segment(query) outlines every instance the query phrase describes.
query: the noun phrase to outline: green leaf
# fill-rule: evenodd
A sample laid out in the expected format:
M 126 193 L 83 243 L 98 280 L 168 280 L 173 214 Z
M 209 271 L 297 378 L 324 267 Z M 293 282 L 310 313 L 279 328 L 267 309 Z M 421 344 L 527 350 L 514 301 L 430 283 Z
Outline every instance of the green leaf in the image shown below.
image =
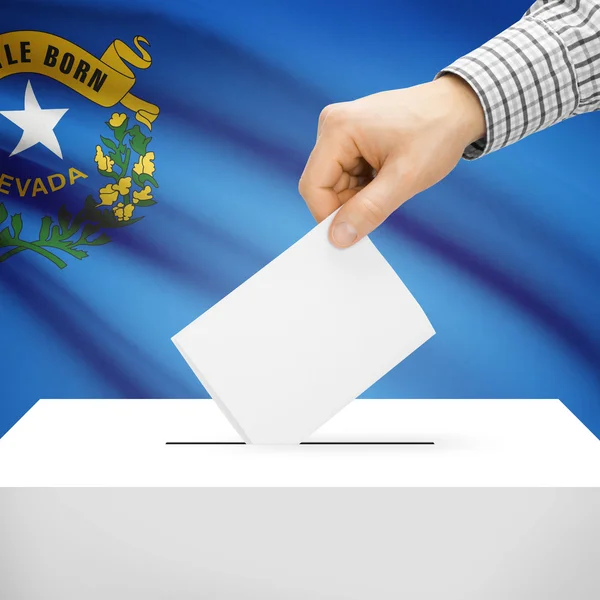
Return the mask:
M 142 156 L 146 154 L 148 145 L 152 139 L 152 137 L 146 137 L 141 131 L 139 125 L 136 125 L 129 130 L 129 134 L 131 138 L 130 147 L 137 153 Z
M 6 228 L 1 231 L 0 232 L 0 247 L 3 247 L 12 245 L 13 239 L 8 228 Z
M 145 217 L 140 217 L 132 219 L 131 219 L 127 221 L 119 221 L 117 220 L 115 225 L 112 227 L 119 228 L 126 227 L 131 225 L 143 219 Z
M 134 204 L 137 206 L 144 207 L 146 207 L 151 206 L 157 204 L 157 202 L 151 199 L 147 199 L 149 200 L 140 200 Z
M 110 237 L 106 234 L 104 233 L 91 241 L 86 239 L 85 245 L 94 246 L 98 246 L 106 244 L 111 242 L 112 241 Z
M 89 195 L 86 199 L 84 203 L 84 208 L 90 210 L 95 210 L 97 202 L 96 201 L 93 197 L 93 196 Z
M 11 222 L 14 234 L 14 239 L 19 239 L 22 231 L 23 225 L 21 214 L 16 214 L 11 217 Z
M 144 186 L 140 180 L 140 176 L 134 171 L 133 170 L 131 174 L 134 182 L 138 187 L 143 188 Z
M 127 117 L 122 125 L 116 128 L 107 123 L 113 131 L 116 140 L 120 143 L 122 143 L 126 133 L 128 126 L 129 119 Z
M 87 223 L 84 228 L 82 234 L 83 237 L 86 238 L 93 234 L 98 232 L 100 230 L 100 226 L 99 224 Z
M 118 151 L 117 150 L 117 145 L 111 140 L 103 136 L 100 136 L 101 141 L 111 150 L 114 152 Z
M 69 237 L 73 232 L 70 227 L 72 217 L 71 213 L 67 210 L 65 204 L 59 208 L 59 210 L 57 214 L 58 218 L 58 222 L 61 228 L 63 237 Z
M 89 220 L 87 214 L 88 216 L 88 209 L 84 206 L 75 216 L 72 222 L 71 227 L 77 232 L 80 228 L 84 221 Z
M 8 217 L 8 213 L 4 205 L 5 204 L 0 204 L 0 223 L 3 223 L 6 219 Z
M 119 228 L 128 226 L 133 224 L 139 221 L 145 217 L 140 217 L 132 219 L 128 221 L 120 221 L 115 217 L 113 212 L 109 210 L 104 210 L 100 222 L 103 228 Z
M 61 241 L 61 231 L 58 225 L 53 225 L 51 229 L 51 235 L 49 240 L 48 241 L 56 243 Z
M 113 172 L 104 171 L 98 168 L 97 170 L 102 176 L 111 178 L 117 181 L 119 180 L 119 176 L 117 173 Z
M 143 174 L 139 176 L 140 183 L 140 187 L 144 187 L 147 182 L 151 183 L 154 187 L 159 188 L 158 184 L 154 178 L 148 174 Z
M 52 217 L 48 216 L 43 217 L 39 233 L 39 241 L 47 241 L 50 234 L 50 229 L 53 222 Z
M 77 249 L 71 248 L 69 248 L 68 253 L 79 260 L 81 260 L 87 257 L 88 257 L 88 253 L 85 251 Z

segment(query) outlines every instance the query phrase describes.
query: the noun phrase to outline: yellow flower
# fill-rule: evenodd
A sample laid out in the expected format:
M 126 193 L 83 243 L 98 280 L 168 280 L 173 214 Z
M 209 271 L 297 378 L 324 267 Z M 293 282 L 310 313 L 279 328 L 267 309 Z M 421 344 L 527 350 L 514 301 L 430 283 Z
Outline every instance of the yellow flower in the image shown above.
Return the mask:
M 113 113 L 112 117 L 109 121 L 109 123 L 112 127 L 117 128 L 121 126 L 127 117 L 126 118 L 126 114 Z
M 124 205 L 123 203 L 119 203 L 116 207 L 113 207 L 113 212 L 116 218 L 120 221 L 122 221 L 124 216 Z
M 120 179 L 117 184 L 113 184 L 113 189 L 117 190 L 123 197 L 128 194 L 131 187 L 132 181 L 131 177 L 126 177 Z
M 95 161 L 98 165 L 98 167 L 101 171 L 112 172 L 112 168 L 114 161 L 108 156 L 104 155 L 101 146 L 97 144 L 96 149 Z
M 117 199 L 119 195 L 119 191 L 113 188 L 117 187 L 113 184 L 109 184 L 99 190 L 100 202 L 97 206 L 101 206 L 102 205 L 107 206 L 111 206 Z
M 133 191 L 133 201 L 136 205 L 141 199 L 143 201 L 152 199 L 151 186 L 146 185 L 143 190 L 139 191 Z
M 116 218 L 120 221 L 129 221 L 134 211 L 135 207 L 131 204 L 124 205 L 123 203 L 118 203 L 116 207 L 113 207 L 113 211 Z
M 117 200 L 119 195 L 124 196 L 128 194 L 131 187 L 131 178 L 129 177 L 119 179 L 118 184 L 109 184 L 99 190 L 100 202 L 97 206 L 111 206 Z
M 135 172 L 139 175 L 143 174 L 147 174 L 151 176 L 155 170 L 155 165 L 153 164 L 154 158 L 154 152 L 148 152 L 148 153 L 140 157 L 139 161 L 134 165 L 133 170 Z

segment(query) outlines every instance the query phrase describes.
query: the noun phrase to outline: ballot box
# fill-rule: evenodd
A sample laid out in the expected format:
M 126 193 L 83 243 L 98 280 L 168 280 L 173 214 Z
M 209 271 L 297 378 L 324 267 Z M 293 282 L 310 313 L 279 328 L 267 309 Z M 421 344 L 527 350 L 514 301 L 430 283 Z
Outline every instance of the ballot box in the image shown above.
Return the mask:
M 598 600 L 600 590 L 600 443 L 559 400 L 356 400 L 301 444 L 292 446 L 254 446 L 243 443 L 214 403 L 208 400 L 40 400 L 0 441 L 0 598 L 10 600 L 229 599 L 294 600 L 330 599 L 559 600 Z

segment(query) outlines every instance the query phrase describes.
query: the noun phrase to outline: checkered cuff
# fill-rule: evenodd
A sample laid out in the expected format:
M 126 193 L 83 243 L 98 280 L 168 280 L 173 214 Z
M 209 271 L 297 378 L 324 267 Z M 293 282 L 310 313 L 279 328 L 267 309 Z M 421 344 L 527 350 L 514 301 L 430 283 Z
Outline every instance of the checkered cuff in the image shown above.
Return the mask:
M 575 2 L 547 2 L 539 0 L 521 20 L 479 48 L 457 60 L 439 74 L 453 73 L 466 80 L 477 94 L 484 109 L 486 124 L 486 136 L 466 148 L 463 158 L 474 159 L 515 142 L 530 134 L 577 114 L 600 109 L 600 3 L 593 0 L 579 0 Z

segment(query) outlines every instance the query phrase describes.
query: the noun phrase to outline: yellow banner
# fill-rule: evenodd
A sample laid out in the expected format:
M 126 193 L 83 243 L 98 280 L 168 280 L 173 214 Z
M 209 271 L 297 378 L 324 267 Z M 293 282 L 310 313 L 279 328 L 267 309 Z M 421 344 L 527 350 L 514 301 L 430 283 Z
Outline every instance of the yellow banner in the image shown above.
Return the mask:
M 148 41 L 141 36 L 136 36 L 133 42 L 135 49 L 120 40 L 115 40 L 99 59 L 82 48 L 63 38 L 52 34 L 35 31 L 15 31 L 0 35 L 0 79 L 18 73 L 35 73 L 47 76 L 65 85 L 100 106 L 111 107 L 119 103 L 136 113 L 136 119 L 150 128 L 160 112 L 158 107 L 139 98 L 130 93 L 136 81 L 135 74 L 128 65 L 142 70 L 151 66 L 151 56 L 141 44 L 149 45 Z

